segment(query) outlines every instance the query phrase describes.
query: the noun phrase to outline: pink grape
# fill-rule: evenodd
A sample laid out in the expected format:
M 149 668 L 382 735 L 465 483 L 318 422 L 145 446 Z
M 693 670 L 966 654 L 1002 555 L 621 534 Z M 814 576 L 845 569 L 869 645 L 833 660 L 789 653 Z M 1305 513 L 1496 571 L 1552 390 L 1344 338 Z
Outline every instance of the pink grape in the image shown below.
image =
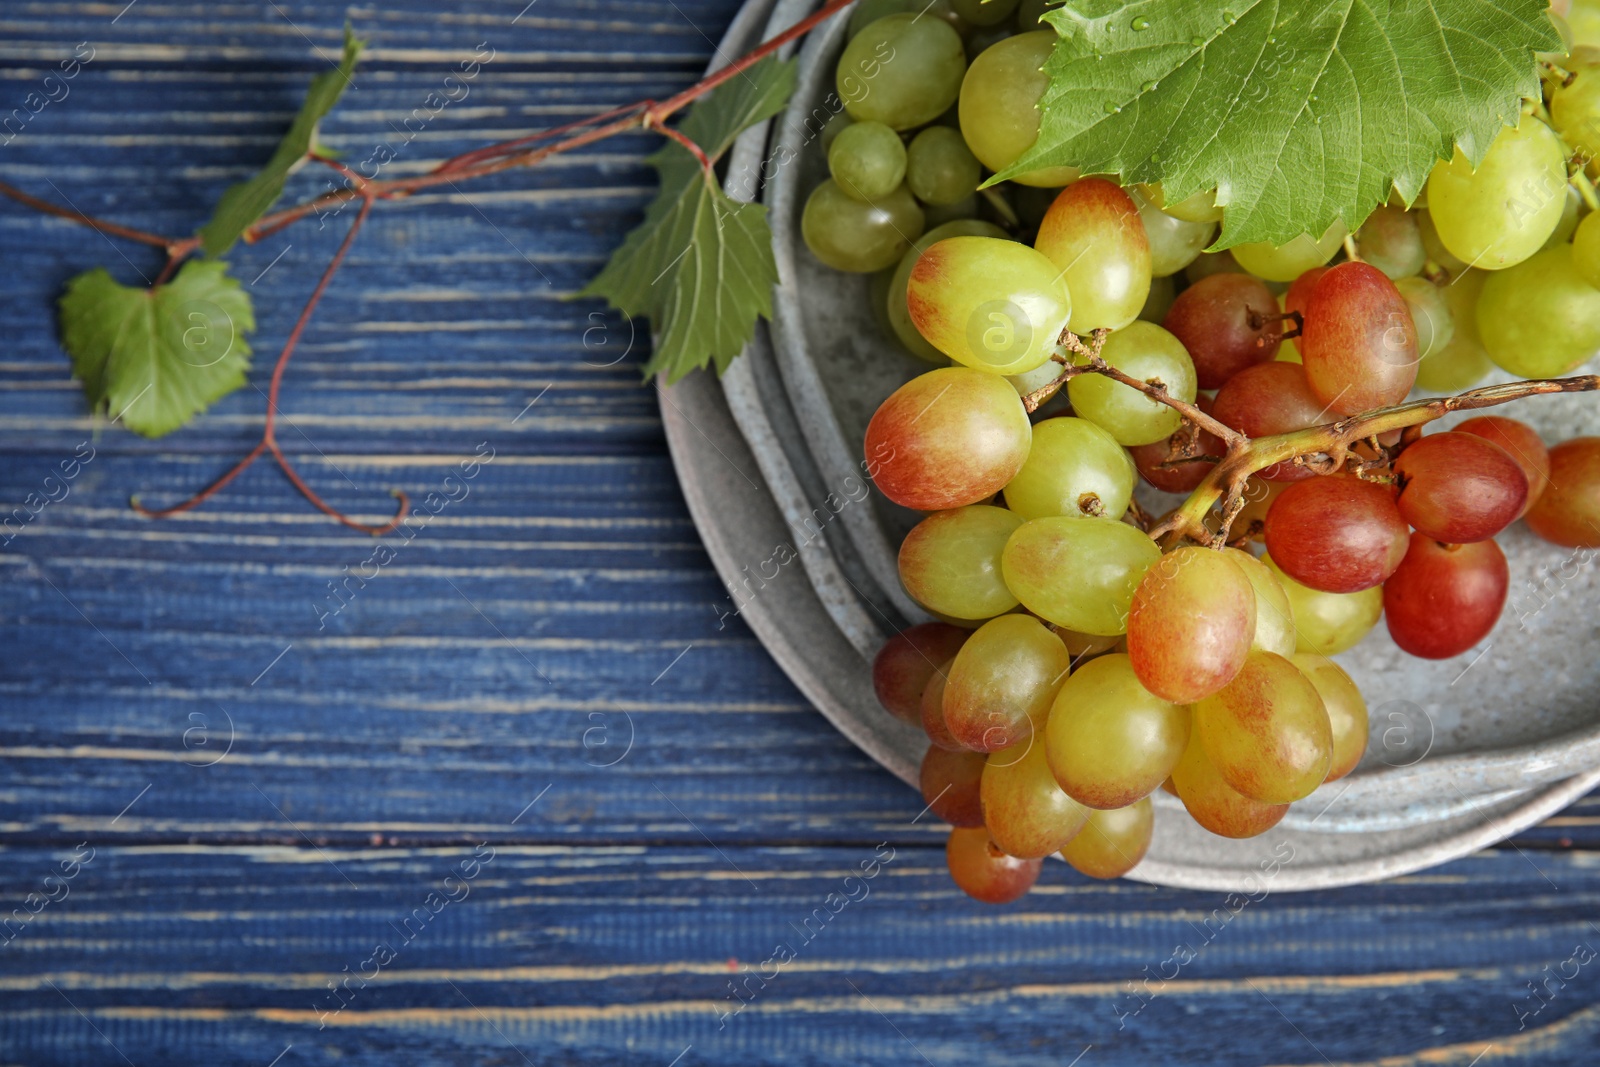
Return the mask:
M 1326 405 L 1315 396 L 1303 366 L 1292 363 L 1276 361 L 1250 367 L 1233 376 L 1217 393 L 1212 413 L 1220 422 L 1253 438 L 1291 432 L 1332 420 Z M 1316 476 L 1309 468 L 1281 461 L 1257 473 L 1268 481 L 1296 481 Z
M 1503 552 L 1494 540 L 1446 546 L 1419 532 L 1412 535 L 1408 551 L 1399 569 L 1384 583 L 1384 610 L 1389 632 L 1401 649 L 1420 658 L 1437 659 L 1449 658 L 1470 650 L 1492 630 L 1504 607 L 1509 585 L 1509 569 Z
M 1497 444 L 1473 434 L 1447 432 L 1424 436 L 1404 449 L 1393 465 L 1400 492 L 1396 501 L 1401 517 L 1420 533 L 1433 540 L 1453 544 L 1477 542 L 1493 537 L 1523 513 L 1528 493 L 1528 478 L 1516 460 Z
M 1528 525 L 1539 537 L 1559 545 L 1589 548 L 1600 547 L 1600 437 L 1579 437 L 1564 442 L 1549 450 L 1550 469 L 1548 486 L 1525 517 Z
M 981 827 L 983 822 L 979 790 L 986 758 L 984 754 L 973 752 L 952 752 L 930 745 L 921 763 L 919 783 L 925 803 L 936 816 L 956 827 Z
M 1008 855 L 993 843 L 985 828 L 958 828 L 952 830 L 947 840 L 946 852 L 947 866 L 956 885 L 969 896 L 981 902 L 993 904 L 1006 904 L 1021 898 L 1034 885 L 1042 868 L 1042 858 L 1020 859 Z
M 1288 804 L 1270 804 L 1250 799 L 1227 784 L 1205 754 L 1197 731 L 1191 731 L 1190 740 L 1171 777 L 1173 788 L 1194 820 L 1211 833 L 1230 838 L 1247 838 L 1257 836 L 1279 823 L 1290 808 Z
M 1210 763 L 1229 786 L 1246 797 L 1268 804 L 1289 803 L 1307 796 L 1324 781 L 1330 769 L 1333 750 L 1331 722 L 1317 687 L 1288 659 L 1272 652 L 1254 651 L 1236 678 L 1227 686 L 1194 706 L 1194 732 L 1198 734 Z
M 1473 434 L 1500 446 L 1521 466 L 1528 483 L 1528 497 L 1518 518 L 1532 507 L 1547 486 L 1550 476 L 1550 459 L 1549 452 L 1536 430 L 1521 421 L 1503 416 L 1487 415 L 1466 420 L 1454 426 L 1454 432 Z
M 1415 325 L 1403 296 L 1384 273 L 1363 262 L 1345 262 L 1329 268 L 1316 282 L 1304 312 L 1305 322 L 1298 346 L 1313 393 L 1337 415 L 1349 415 L 1396 404 L 1405 398 L 1415 381 L 1420 358 Z
M 1146 572 L 1133 596 L 1128 625 L 1128 655 L 1139 682 L 1152 693 L 1175 704 L 1191 704 L 1225 687 L 1242 668 L 1250 649 L 1256 625 L 1256 600 L 1253 586 L 1240 566 L 1221 552 L 1189 545 L 1167 553 Z
M 1199 389 L 1216 389 L 1240 371 L 1255 364 L 1273 360 L 1281 340 L 1281 315 L 1275 295 L 1263 282 L 1246 274 L 1222 273 L 1205 276 L 1179 294 L 1161 323 L 1188 350 L 1195 367 Z
M 1379 585 L 1394 572 L 1406 554 L 1409 529 L 1396 507 L 1393 488 L 1349 476 L 1322 476 L 1288 486 L 1272 503 L 1265 521 L 1265 541 L 1270 556 L 1284 573 L 1303 585 L 1323 592 L 1352 593 Z
M 943 712 L 944 696 L 950 671 L 954 659 L 941 663 L 929 679 L 920 702 L 921 725 L 934 746 L 950 751 L 964 751 L 965 747 L 951 733 L 946 723 Z
M 922 694 L 938 666 L 953 657 L 968 637 L 968 631 L 943 623 L 926 623 L 913 626 L 890 638 L 874 658 L 872 674 L 874 689 L 880 703 L 890 714 L 909 723 L 920 724 Z

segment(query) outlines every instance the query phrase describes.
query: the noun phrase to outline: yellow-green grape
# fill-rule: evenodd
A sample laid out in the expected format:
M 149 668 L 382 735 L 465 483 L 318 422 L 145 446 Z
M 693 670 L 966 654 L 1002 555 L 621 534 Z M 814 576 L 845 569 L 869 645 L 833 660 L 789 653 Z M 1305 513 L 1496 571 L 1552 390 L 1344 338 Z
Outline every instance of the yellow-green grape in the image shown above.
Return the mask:
M 1254 635 L 1251 644 L 1252 648 L 1289 656 L 1296 651 L 1296 639 L 1292 608 L 1286 592 L 1271 569 L 1249 552 L 1241 549 L 1229 548 L 1223 552 L 1246 574 L 1254 591 L 1256 607 Z
M 1600 46 L 1600 0 L 1573 0 L 1565 17 L 1572 35 L 1575 48 L 1586 46 Z
M 1146 570 L 1162 556 L 1157 544 L 1138 529 L 1112 518 L 1047 517 L 1026 522 L 1009 538 L 1002 555 L 1002 570 L 1007 586 L 1031 612 L 1059 626 L 1087 634 L 1109 635 L 1125 633 L 1129 608 L 1134 592 Z
M 1476 308 L 1489 272 L 1464 267 L 1451 282 L 1438 290 L 1449 312 L 1452 328 L 1450 339 L 1435 351 L 1424 354 L 1419 364 L 1416 385 L 1419 389 L 1442 394 L 1458 393 L 1482 380 L 1493 369 L 1488 354 L 1484 350 L 1478 330 Z M 1422 351 L 1422 325 L 1418 321 L 1419 351 Z
M 1208 758 L 1227 785 L 1248 798 L 1270 804 L 1291 803 L 1310 794 L 1326 779 L 1332 760 L 1331 721 L 1315 685 L 1289 660 L 1272 652 L 1252 651 L 1239 675 L 1220 691 L 1194 705 L 1194 726 Z
M 824 155 L 829 151 L 833 142 L 844 129 L 854 122 L 846 111 L 840 111 L 827 120 L 821 130 L 820 140 Z
M 966 144 L 958 130 L 945 126 L 932 126 L 918 133 L 906 150 L 906 180 L 911 192 L 926 204 L 942 206 L 955 203 L 973 194 L 982 178 L 981 166 Z
M 1053 361 L 1047 361 L 1035 369 L 1017 375 L 1007 376 L 1007 380 L 1011 382 L 1020 396 L 1025 397 L 1049 384 L 1059 377 L 1062 367 Z
M 1189 743 L 1171 775 L 1172 788 L 1196 822 L 1205 829 L 1220 836 L 1237 839 L 1257 836 L 1278 823 L 1288 811 L 1288 804 L 1268 804 L 1251 799 L 1239 793 L 1226 783 L 1206 755 L 1198 731 L 1192 729 Z
M 1562 376 L 1600 352 L 1600 292 L 1574 266 L 1573 246 L 1565 245 L 1542 252 L 1506 270 L 1497 272 L 1487 278 L 1477 304 L 1477 323 L 1485 351 L 1500 368 L 1527 379 Z
M 1454 336 L 1454 320 L 1447 301 L 1440 288 L 1424 278 L 1414 276 L 1399 279 L 1395 286 L 1406 302 L 1417 331 L 1417 350 L 1422 361 L 1444 349 Z
M 1000 555 L 1009 536 L 1024 520 L 1009 510 L 986 505 L 973 505 L 933 514 L 914 527 L 903 541 L 897 558 L 902 585 L 918 603 L 939 614 L 964 619 L 987 619 L 1007 612 L 1018 604 L 1005 585 L 1000 570 Z
M 1590 285 L 1600 288 L 1600 213 L 1591 213 L 1579 224 L 1573 238 L 1571 257 L 1573 267 Z
M 1469 269 L 1468 264 L 1454 256 L 1444 245 L 1440 239 L 1430 213 L 1424 209 L 1416 212 L 1419 234 L 1422 240 L 1428 261 L 1444 269 L 1453 279 Z
M 950 668 L 942 697 L 942 715 L 949 734 L 964 746 L 975 751 L 991 752 L 1026 743 L 1043 745 L 1043 731 L 1053 700 L 1068 676 L 1071 659 L 1060 637 L 1030 616 L 1011 613 L 991 620 L 978 629 L 962 646 Z
M 802 218 L 802 235 L 807 246 L 816 257 L 829 267 L 843 272 L 866 273 L 884 269 L 895 264 L 924 229 L 924 215 L 915 200 L 903 185 L 873 203 L 863 203 L 848 195 L 830 178 L 818 186 L 807 199 Z
M 1100 374 L 1082 374 L 1068 382 L 1068 391 L 1075 413 L 1105 428 L 1120 444 L 1131 447 L 1163 440 L 1176 431 L 1182 418 L 1176 410 L 1154 400 L 1139 391 Z M 1193 362 L 1181 342 L 1162 327 L 1138 320 L 1107 337 L 1101 355 L 1108 365 L 1142 382 L 1158 381 L 1165 385 L 1169 395 L 1188 402 L 1196 400 L 1197 380 Z
M 1193 194 L 1170 206 L 1165 203 L 1164 191 L 1160 183 L 1149 183 L 1138 186 L 1139 190 L 1157 208 L 1176 218 L 1193 223 L 1214 223 L 1222 221 L 1224 209 L 1215 203 L 1216 190 L 1206 190 Z
M 996 25 L 1008 19 L 1018 6 L 1018 0 L 951 0 L 952 6 L 958 15 L 974 26 L 979 27 L 987 27 Z
M 1555 229 L 1542 247 L 1540 251 L 1571 241 L 1582 217 L 1583 205 L 1582 197 L 1574 186 L 1569 184 L 1566 189 L 1563 213 Z
M 1385 206 L 1377 209 L 1358 229 L 1355 239 L 1362 259 L 1381 271 L 1393 281 L 1419 274 L 1427 260 L 1416 218 L 1403 208 Z
M 1153 806 L 1148 797 L 1124 808 L 1102 811 L 1091 811 L 1083 828 L 1061 851 L 1062 858 L 1081 874 L 1103 880 L 1121 877 L 1130 872 L 1146 856 L 1153 834 Z
M 896 336 L 913 355 L 939 366 L 945 365 L 949 359 L 925 339 L 912 323 L 907 304 L 907 290 L 913 267 L 927 248 L 950 236 L 983 236 L 1001 239 L 1006 237 L 1005 231 L 990 223 L 974 219 L 960 219 L 934 226 L 915 241 L 901 259 L 888 284 L 886 299 L 886 307 L 888 322 Z
M 1004 170 L 1032 146 L 1038 135 L 1040 115 L 1037 105 L 1050 81 L 1042 69 L 1059 37 L 1052 28 L 1012 36 L 989 47 L 973 61 L 960 88 L 960 130 L 974 154 L 992 171 Z M 1027 186 L 1059 187 L 1074 181 L 1080 173 L 1073 167 L 1050 167 L 1031 171 L 1011 179 Z
M 1152 276 L 1162 278 L 1176 273 L 1190 264 L 1215 237 L 1217 226 L 1212 222 L 1193 222 L 1178 218 L 1157 208 L 1144 193 L 1142 187 L 1137 186 L 1127 191 L 1138 207 L 1149 246 Z
M 1056 268 L 1046 256 L 1020 243 L 985 237 L 951 237 L 931 245 L 912 268 L 907 291 L 907 306 L 911 322 L 932 345 L 961 364 L 1002 375 L 1016 375 L 1033 369 L 1048 361 L 1071 314 L 1071 300 Z
M 1381 586 L 1349 594 L 1329 593 L 1311 589 L 1298 583 L 1283 573 L 1267 554 L 1260 558 L 1270 567 L 1289 600 L 1296 633 L 1296 651 L 1331 656 L 1352 648 L 1374 627 L 1381 616 L 1383 607 Z
M 1326 781 L 1334 781 L 1347 775 L 1356 767 L 1365 751 L 1368 741 L 1368 710 L 1359 689 L 1347 673 L 1330 659 L 1311 653 L 1296 653 L 1290 660 L 1312 683 L 1322 698 L 1329 717 L 1332 736 L 1332 758 Z
M 1562 217 L 1567 176 L 1565 154 L 1558 136 L 1538 118 L 1523 116 L 1518 126 L 1502 128 L 1476 170 L 1458 146 L 1451 160 L 1436 163 L 1428 182 L 1429 214 L 1442 244 L 1458 259 L 1481 269 L 1501 270 L 1528 259 L 1541 248 Z
M 890 195 L 899 187 L 907 172 L 907 154 L 905 146 L 896 132 L 881 122 L 856 122 L 838 134 L 827 154 L 830 173 L 842 191 L 859 201 L 871 203 Z
M 1006 504 L 1019 520 L 1052 516 L 1106 516 L 1118 519 L 1127 511 L 1136 479 L 1136 469 L 1127 453 L 1110 434 L 1096 424 L 1082 418 L 1058 417 L 1035 423 L 1028 460 L 1004 490 Z
M 1230 249 L 1236 262 L 1247 272 L 1269 281 L 1292 282 L 1307 270 L 1324 265 L 1339 249 L 1348 231 L 1343 222 L 1335 222 L 1318 240 L 1304 233 L 1281 247 L 1265 242 L 1241 244 Z
M 1088 810 L 1061 790 L 1050 771 L 1044 746 L 1036 737 L 1028 744 L 993 752 L 985 764 L 980 783 L 980 800 L 987 830 L 995 844 L 1007 854 L 1022 859 L 1040 858 L 1061 849 L 1080 831 L 1088 817 Z
M 1072 330 L 1083 336 L 1098 328 L 1118 330 L 1135 320 L 1147 297 L 1151 278 L 1149 246 L 1136 204 L 1119 186 L 1103 178 L 1091 177 L 1076 182 L 1059 193 L 1040 225 L 1034 246 L 1060 268 L 1073 301 Z
M 1550 95 L 1549 112 L 1555 131 L 1570 149 L 1590 164 L 1590 172 L 1595 173 L 1594 159 L 1600 152 L 1600 64 L 1574 55 L 1570 61 L 1571 80 L 1558 83 Z
M 1220 273 L 1246 273 L 1236 260 L 1231 251 L 1225 250 L 1217 253 L 1200 253 L 1183 271 L 1185 279 L 1191 285 L 1210 275 Z
M 1153 277 L 1150 290 L 1145 302 L 1138 315 L 1139 320 L 1159 325 L 1176 298 L 1176 286 L 1171 276 Z
M 836 89 L 850 114 L 857 121 L 878 121 L 899 131 L 930 123 L 956 101 L 967 66 L 962 37 L 946 22 L 910 13 L 889 15 L 868 24 L 847 44 L 836 70 Z
M 1149 795 L 1166 779 L 1184 751 L 1190 731 L 1190 710 L 1152 695 L 1137 679 L 1127 654 L 1109 654 L 1085 663 L 1069 677 L 1056 695 L 1046 724 L 1045 741 L 1050 769 L 1061 788 L 1075 800 L 1095 809 L 1123 808 Z

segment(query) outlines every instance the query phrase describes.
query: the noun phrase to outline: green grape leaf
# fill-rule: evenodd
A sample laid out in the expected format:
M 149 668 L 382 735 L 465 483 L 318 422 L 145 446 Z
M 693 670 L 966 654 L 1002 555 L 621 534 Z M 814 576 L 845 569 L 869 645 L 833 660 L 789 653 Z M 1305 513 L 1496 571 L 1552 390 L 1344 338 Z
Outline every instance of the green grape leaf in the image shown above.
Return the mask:
M 149 289 L 123 286 L 101 267 L 73 277 L 59 303 L 62 339 L 92 410 L 104 410 L 142 436 L 157 438 L 179 427 L 211 403 L 244 385 L 251 350 L 244 337 L 256 327 L 250 299 L 221 261 L 188 261 L 168 284 Z
M 1038 140 L 1000 179 L 1043 166 L 1071 165 L 1134 182 L 1161 182 L 1169 204 L 1214 187 L 1227 210 L 1217 249 L 1254 241 L 1285 242 L 1302 233 L 1321 234 L 1338 218 L 1353 229 L 1395 190 L 1408 204 L 1418 195 L 1433 165 L 1458 146 L 1477 164 L 1502 124 L 1515 121 L 1522 99 L 1540 96 L 1533 52 L 1561 47 L 1545 10 L 1548 0 L 1231 0 L 1221 3 L 1162 0 L 1073 0 L 1044 16 L 1061 37 L 1044 69 L 1049 78 Z
M 732 200 L 705 172 L 687 148 L 671 140 L 649 158 L 660 174 L 660 189 L 640 225 L 631 232 L 601 271 L 577 296 L 600 296 L 626 315 L 648 317 L 656 334 L 654 353 L 643 374 L 665 373 L 670 383 L 713 361 L 721 374 L 752 337 L 758 316 L 770 319 L 777 272 L 765 206 Z M 793 62 L 768 58 L 715 89 L 692 108 L 678 129 L 714 161 L 727 151 L 742 130 L 779 112 L 793 91 L 797 72 Z
M 366 41 L 355 38 L 348 23 L 345 28 L 343 54 L 339 66 L 313 78 L 305 99 L 289 129 L 264 167 L 252 177 L 225 190 L 211 218 L 199 232 L 204 250 L 211 257 L 219 256 L 231 248 L 245 230 L 265 214 L 282 194 L 288 174 L 303 162 L 315 139 L 318 124 L 332 109 L 351 80 L 352 73 Z

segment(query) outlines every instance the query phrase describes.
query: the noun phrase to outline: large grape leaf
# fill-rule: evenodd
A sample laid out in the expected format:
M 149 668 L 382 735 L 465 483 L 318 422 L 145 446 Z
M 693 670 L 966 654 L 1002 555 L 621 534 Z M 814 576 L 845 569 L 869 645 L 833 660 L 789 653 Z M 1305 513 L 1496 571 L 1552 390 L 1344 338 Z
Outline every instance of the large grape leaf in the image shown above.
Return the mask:
M 1560 47 L 1543 0 L 1231 0 L 1223 4 L 1188 0 L 1071 0 L 1044 16 L 1061 37 L 1044 69 L 1049 76 L 1038 140 L 1000 179 L 1042 166 L 1072 165 L 1132 182 L 1162 182 L 1168 203 L 1216 186 L 1227 209 L 1218 247 L 1263 240 L 1282 243 L 1301 233 L 1321 234 L 1338 218 L 1353 228 L 1395 191 L 1409 204 L 1421 189 L 1434 162 L 1459 147 L 1476 164 L 1502 124 L 1515 120 L 1522 98 L 1540 95 L 1533 51 Z
M 771 317 L 771 292 L 778 279 L 765 206 L 732 200 L 683 145 L 670 141 L 648 159 L 660 173 L 660 190 L 640 225 L 631 232 L 600 273 L 577 295 L 599 295 L 629 316 L 648 316 L 656 335 L 653 355 L 643 373 L 665 372 L 670 383 L 713 360 L 720 374 L 751 338 L 758 317 Z M 714 90 L 692 108 L 678 129 L 716 161 L 742 130 L 779 112 L 795 88 L 795 62 L 766 59 Z

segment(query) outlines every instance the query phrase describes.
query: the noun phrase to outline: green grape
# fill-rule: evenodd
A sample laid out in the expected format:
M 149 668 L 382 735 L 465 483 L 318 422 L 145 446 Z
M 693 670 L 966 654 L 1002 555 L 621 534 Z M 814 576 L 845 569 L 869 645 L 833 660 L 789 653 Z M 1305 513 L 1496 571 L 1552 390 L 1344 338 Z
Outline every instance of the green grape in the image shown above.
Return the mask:
M 938 614 L 966 619 L 988 619 L 1011 610 L 1018 603 L 1005 586 L 1000 569 L 1000 554 L 1008 537 L 1024 520 L 1007 509 L 984 505 L 972 505 L 931 515 L 913 528 L 903 541 L 898 556 L 899 575 L 908 593 L 920 604 Z
M 877 271 L 894 265 L 923 231 L 924 217 L 915 200 L 903 185 L 873 203 L 862 203 L 844 191 L 830 178 L 818 186 L 807 199 L 802 218 L 802 235 L 807 246 L 818 259 L 835 270 L 857 273 Z
M 1568 67 L 1573 77 L 1558 83 L 1550 95 L 1549 113 L 1554 130 L 1571 150 L 1581 158 L 1592 162 L 1600 152 L 1600 63 L 1586 57 L 1573 56 Z
M 1147 797 L 1125 808 L 1103 811 L 1091 811 L 1083 829 L 1061 851 L 1061 856 L 1078 872 L 1097 879 L 1114 879 L 1127 874 L 1143 859 L 1148 850 L 1153 833 L 1153 806 Z
M 1565 154 L 1559 137 L 1539 119 L 1525 116 L 1516 127 L 1502 127 L 1476 170 L 1458 146 L 1452 159 L 1435 164 L 1428 182 L 1429 215 L 1444 246 L 1460 260 L 1483 269 L 1500 270 L 1522 262 L 1538 251 L 1559 222 L 1564 208 L 1564 189 L 1567 179 Z
M 955 221 L 975 220 L 979 212 L 979 198 L 974 194 L 948 205 L 924 205 L 924 212 L 927 225 L 931 228 Z M 1004 237 L 1006 231 L 995 228 Z
M 961 219 L 934 226 L 916 240 L 902 257 L 887 286 L 886 305 L 888 323 L 897 337 L 913 355 L 937 365 L 946 365 L 948 358 L 924 338 L 912 322 L 907 304 L 907 290 L 913 267 L 926 249 L 947 237 L 962 236 L 983 236 L 1001 239 L 1006 237 L 1005 231 L 992 224 L 973 219 Z
M 1419 235 L 1421 237 L 1428 261 L 1442 268 L 1453 278 L 1458 276 L 1469 269 L 1468 264 L 1454 256 L 1444 245 L 1439 237 L 1430 212 L 1422 209 L 1416 212 Z
M 1579 225 L 1574 235 L 1571 254 L 1573 267 L 1590 285 L 1600 288 L 1600 213 L 1590 213 Z
M 1330 719 L 1316 687 L 1291 661 L 1275 653 L 1255 651 L 1231 684 L 1194 705 L 1194 726 L 1209 761 L 1228 786 L 1250 799 L 1269 804 L 1291 803 L 1310 794 L 1325 780 L 1332 762 L 1332 736 Z
M 1164 440 L 1177 429 L 1182 419 L 1177 411 L 1146 396 L 1142 392 L 1100 374 L 1082 374 L 1068 382 L 1068 391 L 1075 413 L 1105 428 L 1120 444 L 1132 447 Z M 1152 323 L 1136 321 L 1108 336 L 1100 355 L 1112 367 L 1143 382 L 1161 381 L 1171 396 L 1189 402 L 1196 400 L 1197 382 L 1194 365 L 1182 343 L 1168 331 Z
M 1135 482 L 1136 470 L 1126 452 L 1106 430 L 1082 418 L 1056 417 L 1035 423 L 1029 458 L 1004 491 L 1006 505 L 1020 520 L 1052 516 L 1102 515 L 1119 519 L 1127 510 Z
M 820 142 L 825 156 L 829 151 L 834 141 L 842 131 L 854 122 L 847 112 L 841 110 L 828 119 L 822 128 L 820 135 Z
M 1060 192 L 1042 221 L 1034 245 L 1062 271 L 1073 303 L 1072 330 L 1083 336 L 1098 328 L 1120 329 L 1135 320 L 1148 294 L 1151 277 L 1149 246 L 1136 204 L 1119 186 L 1103 178 L 1091 177 L 1076 182 Z
M 956 13 L 972 25 L 978 27 L 987 27 L 996 25 L 1008 19 L 1018 6 L 1018 0 L 951 0 L 952 6 Z
M 827 154 L 830 173 L 840 189 L 858 201 L 871 203 L 887 197 L 899 187 L 907 172 L 907 151 L 898 134 L 882 123 L 868 121 L 855 123 L 838 134 Z
M 1191 545 L 1169 551 L 1145 573 L 1131 603 L 1126 646 L 1134 671 L 1142 685 L 1155 695 L 1178 704 L 1190 704 L 1220 690 L 1239 672 L 1250 651 L 1256 624 L 1256 600 L 1252 584 L 1234 560 L 1214 550 Z
M 1344 670 L 1330 659 L 1311 653 L 1296 653 L 1290 660 L 1312 683 L 1322 698 L 1330 720 L 1332 739 L 1332 758 L 1326 781 L 1334 781 L 1345 776 L 1356 767 L 1365 751 L 1368 741 L 1368 714 L 1364 699 L 1355 683 Z
M 1436 351 L 1423 357 L 1419 363 L 1416 384 L 1418 388 L 1436 393 L 1453 394 L 1471 387 L 1484 378 L 1492 369 L 1488 354 L 1484 351 L 1477 325 L 1477 304 L 1490 272 L 1464 267 L 1449 284 L 1438 290 L 1448 309 L 1452 326 L 1450 338 Z M 1414 317 L 1419 331 L 1418 351 L 1422 350 L 1422 323 Z
M 1443 350 L 1455 335 L 1454 320 L 1448 303 L 1440 288 L 1424 278 L 1414 276 L 1400 279 L 1394 284 L 1405 300 L 1417 331 L 1417 349 L 1420 359 L 1425 361 L 1432 355 Z
M 932 126 L 918 133 L 906 150 L 906 181 L 912 193 L 925 203 L 935 205 L 953 204 L 973 194 L 982 178 L 981 164 L 971 152 L 958 130 L 945 126 Z
M 1267 554 L 1260 558 L 1273 572 L 1289 601 L 1296 634 L 1296 651 L 1331 656 L 1352 648 L 1375 626 L 1382 613 L 1383 604 L 1381 586 L 1349 594 L 1327 593 L 1303 586 L 1282 572 Z
M 1423 268 L 1427 257 L 1416 219 L 1411 213 L 1401 208 L 1385 206 L 1377 209 L 1358 229 L 1355 239 L 1362 259 L 1381 271 L 1393 281 L 1418 274 Z
M 898 131 L 930 123 L 956 101 L 967 66 L 961 36 L 946 22 L 909 13 L 888 15 L 867 25 L 846 45 L 836 72 L 836 91 L 855 121 L 879 121 Z
M 1296 648 L 1296 637 L 1291 605 L 1286 592 L 1271 569 L 1249 552 L 1238 548 L 1226 548 L 1223 554 L 1234 562 L 1244 573 L 1251 585 L 1255 598 L 1255 627 L 1250 648 L 1273 652 L 1286 657 L 1292 655 Z
M 1164 192 L 1160 183 L 1147 183 L 1137 187 L 1147 200 L 1157 208 L 1178 219 L 1193 223 L 1216 223 L 1222 221 L 1224 209 L 1215 203 L 1216 189 L 1206 190 L 1191 195 L 1175 204 L 1168 206 L 1165 202 Z
M 1247 272 L 1269 281 L 1292 282 L 1307 270 L 1326 264 L 1339 249 L 1348 231 L 1343 222 L 1335 222 L 1320 239 L 1314 240 L 1306 233 L 1281 246 L 1274 246 L 1268 242 L 1250 243 L 1235 246 L 1231 250 L 1237 263 Z
M 1002 171 L 1032 146 L 1038 135 L 1040 115 L 1037 105 L 1050 81 L 1042 69 L 1059 37 L 1053 29 L 1044 29 L 1009 37 L 991 46 L 974 60 L 960 89 L 960 129 L 973 154 L 993 171 Z M 1079 172 L 1073 167 L 1052 167 L 1031 171 L 1011 179 L 1025 185 L 1055 187 L 1066 185 L 1077 178 Z
M 907 291 L 907 308 L 912 323 L 930 343 L 956 361 L 976 369 L 1009 376 L 1031 370 L 1048 361 L 1071 314 L 1071 300 L 1055 266 L 1044 255 L 1022 244 L 993 237 L 949 237 L 930 246 L 912 268 Z
M 996 617 L 979 628 L 962 646 L 950 668 L 942 700 L 942 716 L 952 738 L 973 751 L 991 752 L 1026 743 L 1042 744 L 1042 733 L 1054 699 L 1068 676 L 1071 659 L 1061 639 L 1034 618 L 1020 613 Z
M 1190 264 L 1214 238 L 1217 228 L 1213 222 L 1193 222 L 1178 218 L 1157 208 L 1142 191 L 1144 187 L 1135 186 L 1128 191 L 1138 208 L 1149 246 L 1152 276 L 1162 278 L 1176 273 Z
M 1565 245 L 1545 251 L 1506 270 L 1496 272 L 1486 280 L 1477 306 L 1477 323 L 1485 351 L 1500 368 L 1526 378 L 1560 377 L 1592 357 L 1600 347 L 1600 291 L 1575 269 L 1572 245 Z
M 1138 315 L 1139 320 L 1159 325 L 1176 298 L 1176 288 L 1173 278 L 1169 276 L 1152 278 L 1150 291 L 1145 303 Z
M 1257 836 L 1277 824 L 1288 811 L 1288 804 L 1269 804 L 1253 800 L 1239 793 L 1226 783 L 1206 755 L 1197 730 L 1191 729 L 1190 741 L 1171 775 L 1173 788 L 1192 817 L 1205 829 L 1220 836 L 1237 839 Z
M 1573 185 L 1567 184 L 1562 216 L 1555 229 L 1540 250 L 1544 250 L 1571 241 L 1582 216 L 1583 204 L 1581 195 Z
M 1067 679 L 1054 700 L 1046 723 L 1045 744 L 1049 767 L 1060 787 L 1075 800 L 1093 809 L 1123 808 L 1149 795 L 1168 777 L 1188 742 L 1190 719 L 1189 709 L 1151 694 L 1139 681 L 1127 655 L 1109 654 L 1085 663 Z
M 1081 830 L 1088 817 L 1088 809 L 1062 791 L 1051 774 L 1044 745 L 1036 737 L 1028 744 L 990 754 L 981 778 L 980 795 L 986 826 L 995 844 L 1004 852 L 1020 859 L 1040 858 L 1061 849 Z
M 1002 570 L 1007 586 L 1028 610 L 1055 624 L 1084 634 L 1109 635 L 1125 633 L 1130 602 L 1144 572 L 1162 556 L 1154 541 L 1134 527 L 1111 518 L 1046 517 L 1025 522 L 1009 539 L 1002 555 Z

